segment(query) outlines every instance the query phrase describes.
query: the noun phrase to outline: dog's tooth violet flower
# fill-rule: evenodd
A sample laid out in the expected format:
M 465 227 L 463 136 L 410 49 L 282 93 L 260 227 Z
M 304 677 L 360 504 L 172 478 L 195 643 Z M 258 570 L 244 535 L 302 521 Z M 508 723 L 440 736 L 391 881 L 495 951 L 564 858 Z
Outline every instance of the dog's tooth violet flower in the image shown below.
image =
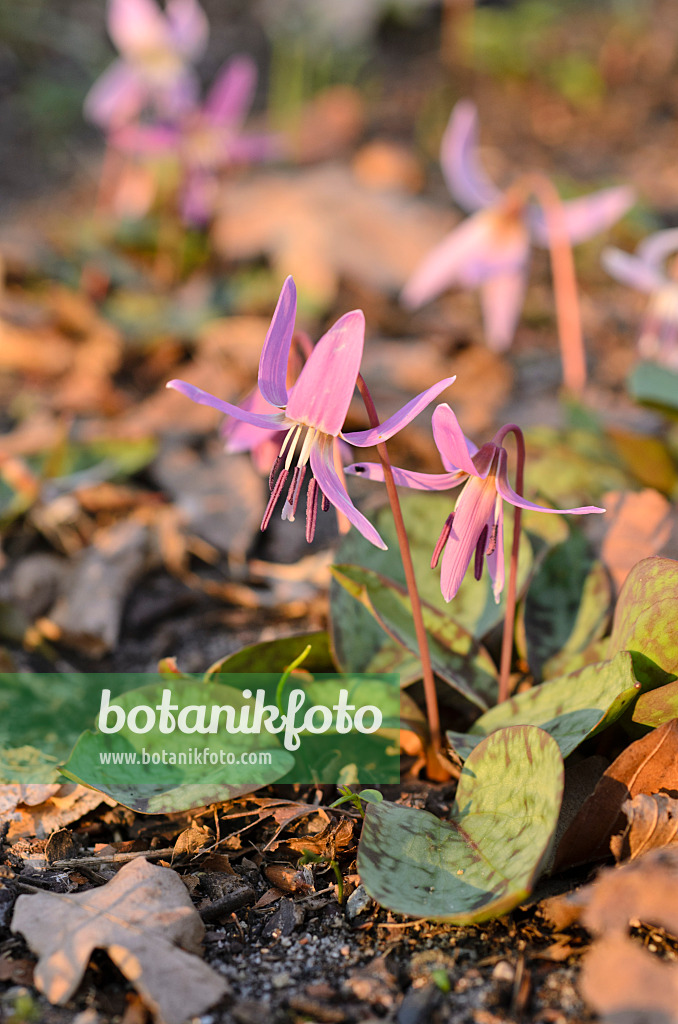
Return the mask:
M 446 182 L 453 197 L 463 209 L 472 214 L 436 246 L 403 287 L 401 299 L 408 308 L 418 308 L 450 287 L 479 288 L 487 343 L 495 351 L 503 351 L 511 343 L 522 306 L 527 280 L 531 244 L 547 246 L 549 240 L 543 213 L 532 200 L 528 175 L 502 193 L 485 175 L 477 158 L 477 110 L 471 101 L 461 100 L 454 108 L 442 141 L 440 161 Z M 633 193 L 628 187 L 614 187 L 562 203 L 570 244 L 584 241 L 613 224 L 633 203 Z
M 601 257 L 604 268 L 617 280 L 650 296 L 643 321 L 638 347 L 641 357 L 660 363 L 674 371 L 678 371 L 678 254 L 678 229 L 674 228 L 657 232 L 650 235 L 639 244 L 634 255 L 612 247 L 604 250 Z
M 502 443 L 511 426 L 501 428 L 492 441 L 478 449 L 465 437 L 451 408 L 445 403 L 435 409 L 432 422 L 435 442 L 447 473 L 441 474 L 419 473 L 393 468 L 395 484 L 423 490 L 446 490 L 464 483 L 454 511 L 448 516 L 432 556 L 431 567 L 435 568 L 442 552 L 441 591 L 447 602 L 454 597 L 473 558 L 475 578 L 480 579 L 485 557 L 493 586 L 494 597 L 498 602 L 504 583 L 503 519 L 503 500 L 519 508 L 549 513 L 583 514 L 605 512 L 601 508 L 590 506 L 567 509 L 552 509 L 533 503 L 518 495 L 508 481 L 507 452 Z M 363 463 L 347 467 L 346 472 L 376 480 L 383 480 L 383 470 L 379 464 Z
M 263 431 L 284 430 L 285 436 L 271 470 L 269 481 L 271 493 L 262 522 L 262 529 L 266 528 L 276 505 L 287 487 L 281 518 L 294 521 L 308 471 L 311 475 L 306 489 L 306 534 L 309 541 L 314 537 L 318 494 L 325 510 L 332 503 L 376 547 L 387 548 L 378 532 L 353 504 L 336 470 L 334 460 L 335 443 L 340 437 L 353 446 L 369 447 L 394 435 L 454 381 L 455 377 L 445 378 L 417 396 L 379 426 L 361 431 L 343 432 L 343 426 L 357 381 L 364 343 L 364 315 L 360 309 L 344 315 L 324 334 L 312 350 L 295 383 L 287 388 L 287 368 L 296 314 L 296 287 L 289 276 L 283 286 L 261 354 L 258 378 L 259 391 L 264 400 L 278 411 L 271 413 L 262 413 L 226 402 L 185 381 L 173 380 L 166 385 L 197 402 L 211 407 Z
M 205 15 L 197 0 L 167 0 L 164 12 L 156 5 L 155 0 L 108 0 L 107 23 L 109 35 L 121 55 L 96 81 L 85 99 L 85 116 L 106 130 L 134 119 L 148 103 L 153 103 L 162 116 L 173 117 L 192 107 L 198 94 L 198 80 L 189 63 L 201 55 L 206 46 L 209 29 Z

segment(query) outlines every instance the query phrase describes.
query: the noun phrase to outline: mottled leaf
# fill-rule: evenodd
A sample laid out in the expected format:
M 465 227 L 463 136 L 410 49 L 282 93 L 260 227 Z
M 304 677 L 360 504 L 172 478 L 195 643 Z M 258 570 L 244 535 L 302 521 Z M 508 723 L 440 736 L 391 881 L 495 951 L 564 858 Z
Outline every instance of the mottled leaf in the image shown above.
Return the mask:
M 644 362 L 637 365 L 628 380 L 629 392 L 637 401 L 678 411 L 678 374 L 661 365 L 651 362 Z
M 303 668 L 310 672 L 332 672 L 336 671 L 330 650 L 328 634 L 324 631 L 303 634 L 261 642 L 243 647 L 213 664 L 205 673 L 205 681 L 218 681 L 219 676 L 242 672 L 257 673 L 281 673 L 310 645 L 311 649 L 303 662 Z M 388 668 L 379 671 L 390 672 Z
M 549 852 L 560 809 L 563 787 L 563 763 L 556 742 L 541 730 L 527 725 L 503 729 L 485 740 L 472 753 L 462 771 L 449 820 L 441 820 L 427 812 L 386 802 L 368 807 L 358 854 L 358 870 L 367 892 L 387 909 L 409 915 L 466 924 L 503 915 L 528 896 Z
M 422 607 L 424 622 L 429 638 L 429 648 L 434 671 L 477 707 L 485 708 L 496 691 L 496 669 L 490 656 L 472 635 L 447 615 L 424 603 Z M 418 652 L 410 598 L 405 588 L 375 572 L 351 565 L 332 566 L 333 577 L 373 615 L 388 633 L 411 651 Z
M 618 651 L 627 650 L 632 654 L 636 676 L 646 689 L 674 680 L 678 675 L 678 562 L 667 558 L 649 557 L 636 564 L 627 577 L 618 599 L 614 617 L 608 657 L 613 657 Z
M 617 719 L 639 693 L 629 653 L 621 652 L 614 659 L 587 666 L 575 673 L 545 682 L 492 708 L 476 720 L 467 734 L 448 733 L 448 740 L 462 758 L 484 737 L 501 728 L 521 724 L 537 726 L 549 733 L 557 742 L 563 757 L 567 757 L 585 738 L 601 731 Z

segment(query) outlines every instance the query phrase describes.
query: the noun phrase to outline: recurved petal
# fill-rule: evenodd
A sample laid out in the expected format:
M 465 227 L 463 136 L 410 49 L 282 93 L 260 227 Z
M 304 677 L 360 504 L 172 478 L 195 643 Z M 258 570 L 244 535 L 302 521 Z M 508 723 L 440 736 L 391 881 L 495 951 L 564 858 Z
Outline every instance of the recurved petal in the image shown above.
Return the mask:
M 209 24 L 202 8 L 196 0 L 167 0 L 166 11 L 170 35 L 174 49 L 188 59 L 193 61 L 202 55 L 206 47 L 209 34 Z
M 486 341 L 489 348 L 497 352 L 504 352 L 512 342 L 523 304 L 527 281 L 527 262 L 519 269 L 500 273 L 481 283 L 480 290 Z
M 219 432 L 225 443 L 226 452 L 233 453 L 252 450 L 266 441 L 266 435 L 261 428 L 239 420 L 229 418 L 224 420 Z M 255 388 L 240 403 L 241 410 L 259 415 L 264 414 L 272 416 L 279 415 L 279 411 L 264 399 L 259 389 Z M 271 427 L 270 436 L 274 437 L 281 433 L 281 427 Z
M 493 524 L 496 493 L 493 477 L 482 481 L 476 477 L 470 477 L 464 487 L 458 499 L 451 531 L 444 550 L 441 566 L 441 589 L 444 599 L 449 601 L 455 596 L 475 551 L 481 533 L 486 524 L 490 530 Z
M 507 456 L 506 450 L 502 448 L 499 453 L 498 466 L 496 476 L 496 488 L 501 497 L 516 507 L 548 513 L 573 514 L 604 513 L 605 509 L 594 506 L 589 506 L 564 509 L 557 509 L 545 507 L 529 501 L 515 492 L 508 481 Z
M 407 308 L 418 308 L 452 286 L 474 288 L 496 274 L 519 270 L 525 265 L 529 250 L 529 238 L 527 229 L 521 219 L 509 219 L 498 209 L 493 208 L 480 211 L 468 218 L 435 247 L 405 285 L 400 299 Z
M 350 444 L 360 447 L 369 447 L 387 440 L 405 426 L 421 412 L 426 406 L 455 381 L 457 377 L 453 376 L 441 380 L 427 389 L 411 400 L 397 412 L 377 427 L 370 428 L 362 431 L 343 433 L 342 437 Z
M 284 415 L 279 412 L 273 415 L 250 412 L 246 409 L 232 404 L 215 397 L 196 386 L 184 381 L 175 379 L 167 382 L 166 387 L 179 392 L 198 404 L 209 406 L 227 415 L 232 416 L 237 419 L 268 431 L 272 429 L 278 430 L 283 429 Z
M 360 310 L 354 310 L 342 316 L 318 342 L 311 353 L 290 393 L 287 405 L 288 418 L 314 427 L 323 433 L 338 437 L 344 422 L 355 387 L 363 351 L 365 324 L 364 313 Z M 260 379 L 260 386 L 263 394 L 271 402 L 271 397 L 264 388 Z M 351 435 L 346 435 L 346 440 L 351 444 L 355 443 Z
M 109 0 L 107 12 L 107 24 L 110 37 L 121 54 L 136 60 L 142 59 L 148 55 L 170 47 L 172 43 L 169 24 L 154 0 Z
M 501 197 L 501 192 L 487 177 L 479 164 L 477 156 L 477 108 L 471 100 L 461 100 L 454 107 L 442 140 L 440 158 L 442 171 L 451 194 L 461 207 L 470 213 L 498 202 Z
M 283 285 L 261 353 L 258 378 L 259 387 L 264 398 L 272 405 L 282 408 L 286 406 L 288 399 L 288 394 L 286 382 L 291 341 L 294 330 L 297 302 L 296 287 L 292 277 L 288 276 Z
M 434 411 L 432 418 L 432 427 L 434 439 L 444 466 L 449 471 L 462 471 L 471 476 L 477 476 L 478 472 L 472 460 L 472 456 L 476 454 L 478 449 L 463 433 L 456 416 L 450 406 L 446 403 L 441 403 Z
M 253 101 L 257 80 L 257 69 L 253 60 L 245 55 L 235 57 L 220 71 L 213 86 L 210 90 L 205 103 L 205 113 L 213 123 L 236 128 L 244 122 Z
M 96 81 L 88 92 L 84 102 L 84 114 L 88 120 L 106 130 L 125 124 L 133 119 L 143 107 L 149 94 L 147 85 L 131 64 L 123 60 L 116 60 Z
M 637 247 L 636 254 L 641 260 L 659 269 L 668 256 L 678 251 L 678 227 L 653 233 L 645 238 Z
M 310 457 L 311 469 L 320 489 L 329 501 L 344 514 L 347 518 L 365 538 L 377 547 L 385 550 L 387 546 L 375 528 L 358 510 L 353 504 L 340 479 L 334 466 L 333 451 L 333 440 L 329 437 L 323 437 L 312 447 Z
M 444 491 L 455 487 L 464 482 L 468 475 L 460 471 L 438 474 L 423 473 L 391 467 L 396 485 L 420 490 L 433 491 Z M 378 463 L 355 463 L 345 468 L 345 473 L 376 481 L 384 481 L 384 473 L 382 465 Z
M 660 269 L 635 255 L 630 254 L 614 247 L 606 247 L 601 254 L 601 262 L 605 270 L 618 281 L 631 287 L 647 293 L 651 293 L 661 288 L 666 282 L 666 277 Z
M 625 214 L 633 204 L 635 198 L 632 189 L 626 186 L 619 186 L 598 191 L 586 196 L 564 202 L 563 206 L 568 236 L 571 244 L 575 245 L 588 239 L 611 226 Z M 534 239 L 539 245 L 548 246 L 548 234 L 543 213 L 540 208 L 534 207 L 530 209 L 529 220 Z

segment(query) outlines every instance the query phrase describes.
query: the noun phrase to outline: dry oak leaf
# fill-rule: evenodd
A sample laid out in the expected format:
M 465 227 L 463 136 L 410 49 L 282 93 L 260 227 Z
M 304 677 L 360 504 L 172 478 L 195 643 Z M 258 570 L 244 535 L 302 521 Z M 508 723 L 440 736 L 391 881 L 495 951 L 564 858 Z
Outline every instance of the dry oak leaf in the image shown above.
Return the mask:
M 627 818 L 627 824 L 623 833 L 612 837 L 610 847 L 616 861 L 632 860 L 651 849 L 663 847 L 678 842 L 678 800 L 664 793 L 646 794 L 640 793 L 634 799 L 623 802 L 622 809 Z
M 79 986 L 94 948 L 104 949 L 115 964 L 132 983 L 159 1020 L 165 1024 L 182 1024 L 188 1018 L 203 1013 L 227 992 L 227 983 L 197 956 L 204 933 L 204 926 L 180 877 L 172 870 L 156 866 L 141 858 L 127 863 L 110 882 L 98 889 L 74 894 L 43 893 L 20 896 L 17 901 L 11 927 L 24 935 L 30 947 L 39 957 L 34 976 L 35 985 L 53 1004 L 64 1005 Z

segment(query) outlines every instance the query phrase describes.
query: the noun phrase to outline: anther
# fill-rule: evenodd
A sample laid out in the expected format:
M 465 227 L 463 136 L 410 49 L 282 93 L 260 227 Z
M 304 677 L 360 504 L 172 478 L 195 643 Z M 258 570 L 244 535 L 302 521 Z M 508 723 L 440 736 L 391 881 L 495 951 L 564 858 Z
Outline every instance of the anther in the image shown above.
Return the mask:
M 283 460 L 282 454 L 279 454 L 275 459 L 269 475 L 269 490 L 272 491 L 276 475 L 279 468 Z
M 262 519 L 261 528 L 262 531 L 266 529 L 270 521 L 274 508 L 283 489 L 289 472 L 284 468 L 278 478 L 272 491 Z
M 322 512 L 327 512 L 330 507 L 330 501 L 324 493 L 322 493 L 321 508 Z
M 306 539 L 308 543 L 312 543 L 315 533 L 317 518 L 317 496 L 318 486 L 315 478 L 311 478 L 308 485 L 306 504 Z
M 485 553 L 488 556 L 494 553 L 496 547 L 498 531 L 498 526 L 499 525 L 495 524 L 492 529 Z
M 454 518 L 454 513 L 451 513 L 446 520 L 439 538 L 436 544 L 431 560 L 431 568 L 435 569 L 438 563 L 441 554 L 450 534 Z
M 482 576 L 483 562 L 489 529 L 486 523 L 481 532 L 476 547 L 475 552 L 474 575 L 476 580 L 480 580 Z

